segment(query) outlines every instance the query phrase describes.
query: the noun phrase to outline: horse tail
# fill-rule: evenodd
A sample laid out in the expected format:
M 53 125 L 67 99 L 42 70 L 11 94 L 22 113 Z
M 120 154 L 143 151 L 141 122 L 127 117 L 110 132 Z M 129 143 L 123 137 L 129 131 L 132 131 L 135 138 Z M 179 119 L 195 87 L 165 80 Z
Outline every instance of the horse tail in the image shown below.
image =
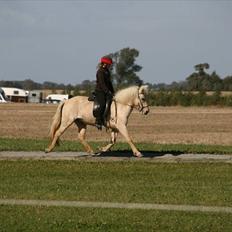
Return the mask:
M 62 111 L 65 101 L 62 101 L 58 106 L 55 114 L 53 118 L 52 124 L 50 130 L 49 135 L 51 139 L 52 140 L 53 140 L 56 132 L 59 128 L 61 123 L 62 115 Z

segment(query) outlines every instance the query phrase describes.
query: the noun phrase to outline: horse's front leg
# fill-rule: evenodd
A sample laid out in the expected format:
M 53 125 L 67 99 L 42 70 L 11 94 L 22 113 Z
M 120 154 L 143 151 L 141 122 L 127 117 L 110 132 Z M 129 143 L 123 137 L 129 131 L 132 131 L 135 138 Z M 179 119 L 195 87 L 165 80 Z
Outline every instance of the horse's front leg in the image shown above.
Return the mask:
M 117 127 L 119 131 L 122 135 L 123 135 L 130 146 L 133 152 L 134 156 L 138 157 L 142 157 L 142 155 L 140 151 L 136 148 L 132 140 L 129 135 L 126 125 L 122 124 L 121 124 Z
M 111 149 L 111 147 L 115 144 L 117 135 L 117 132 L 116 131 L 112 131 L 111 134 L 111 140 L 109 144 L 99 149 L 100 151 L 105 152 Z

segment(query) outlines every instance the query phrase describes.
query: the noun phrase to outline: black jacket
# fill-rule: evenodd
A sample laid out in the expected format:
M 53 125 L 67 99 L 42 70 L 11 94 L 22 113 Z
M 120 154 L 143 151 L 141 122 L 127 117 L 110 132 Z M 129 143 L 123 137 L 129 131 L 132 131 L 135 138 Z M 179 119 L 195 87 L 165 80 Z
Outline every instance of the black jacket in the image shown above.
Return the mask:
M 109 93 L 114 94 L 114 89 L 112 84 L 111 79 L 110 73 L 108 69 L 101 67 L 100 67 L 97 72 L 96 77 L 96 90 L 98 91 L 102 91 L 106 93 Z

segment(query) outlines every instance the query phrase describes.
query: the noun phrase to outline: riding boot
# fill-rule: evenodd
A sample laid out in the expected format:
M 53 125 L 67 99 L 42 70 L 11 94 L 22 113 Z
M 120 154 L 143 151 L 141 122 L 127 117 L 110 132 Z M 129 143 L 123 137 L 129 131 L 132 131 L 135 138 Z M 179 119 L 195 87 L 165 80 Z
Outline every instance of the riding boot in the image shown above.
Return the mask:
M 106 102 L 105 109 L 103 115 L 104 123 L 105 127 L 107 125 L 107 121 L 110 116 L 110 109 L 112 101 L 112 97 L 113 98 L 111 94 L 107 94 L 106 98 Z
M 98 130 L 102 130 L 103 120 L 100 118 L 96 118 L 95 126 L 96 126 Z
M 106 101 L 106 97 L 104 91 L 101 91 L 95 90 L 96 100 L 96 105 L 95 103 L 96 109 L 94 111 L 94 115 L 96 119 L 95 124 L 98 129 L 101 130 L 103 125 L 104 125 L 104 114 Z

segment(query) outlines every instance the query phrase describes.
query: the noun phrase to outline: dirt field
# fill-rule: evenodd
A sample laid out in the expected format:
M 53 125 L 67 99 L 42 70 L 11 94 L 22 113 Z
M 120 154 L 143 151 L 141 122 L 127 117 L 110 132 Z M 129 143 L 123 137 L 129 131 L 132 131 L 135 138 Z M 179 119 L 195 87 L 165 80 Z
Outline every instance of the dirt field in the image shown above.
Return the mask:
M 213 144 L 232 145 L 232 108 L 227 108 L 209 107 L 205 108 L 197 107 L 152 107 L 150 113 L 146 116 L 141 115 L 139 112 L 134 111 L 129 120 L 129 131 L 132 137 L 135 142 L 167 143 L 204 144 Z M 15 104 L 0 104 L 0 137 L 15 138 L 48 138 L 48 132 L 51 121 L 56 109 L 57 105 L 35 104 Z M 109 133 L 104 130 L 100 133 L 95 127 L 89 127 L 87 133 L 87 140 L 92 141 L 104 141 L 109 139 Z M 68 140 L 77 140 L 77 131 L 75 125 L 72 125 L 61 138 Z M 118 140 L 123 141 L 123 137 L 119 136 Z

